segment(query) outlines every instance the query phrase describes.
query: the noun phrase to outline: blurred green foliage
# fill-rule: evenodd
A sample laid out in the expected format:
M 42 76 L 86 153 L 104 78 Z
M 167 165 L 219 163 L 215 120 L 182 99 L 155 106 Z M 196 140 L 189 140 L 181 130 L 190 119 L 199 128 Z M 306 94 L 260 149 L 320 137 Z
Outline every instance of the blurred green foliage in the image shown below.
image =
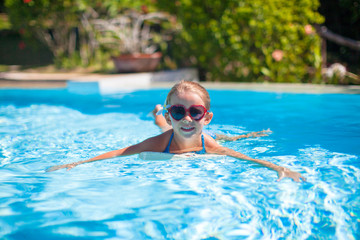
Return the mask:
M 320 23 L 324 20 L 317 11 L 319 5 L 318 1 L 304 0 L 289 1 L 285 0 L 215 0 L 211 1 L 191 0 L 179 0 L 175 1 L 157 0 L 159 7 L 177 16 L 183 27 L 181 38 L 177 43 L 186 43 L 178 50 L 187 55 L 190 59 L 194 59 L 195 64 L 206 73 L 205 78 L 209 80 L 232 81 L 247 81 L 251 80 L 260 81 L 264 80 L 282 82 L 306 82 L 320 78 L 320 67 L 321 63 L 320 48 L 320 40 L 309 24 Z
M 141 10 L 143 4 L 150 4 L 150 0 L 124 0 L 120 1 L 114 0 L 24 0 L 5 0 L 6 11 L 12 24 L 13 30 L 20 32 L 23 37 L 30 39 L 34 37 L 38 38 L 46 44 L 54 55 L 54 61 L 57 66 L 63 68 L 70 68 L 76 66 L 81 66 L 83 67 L 99 63 L 103 65 L 104 60 L 110 57 L 101 51 L 103 49 L 96 47 L 93 41 L 91 30 L 86 23 L 91 14 L 95 11 L 99 14 L 98 18 L 115 16 L 123 10 L 128 8 Z M 151 6 L 148 10 L 154 10 Z
M 7 30 L 7 31 L 3 30 L 1 33 L 0 42 L 0 64 L 13 65 L 17 65 L 22 68 L 35 67 L 51 64 L 52 62 L 53 56 L 46 46 L 40 42 L 35 39 L 30 39 L 25 41 L 18 33 Z
M 177 0 L 173 1 L 163 0 L 61 0 L 5 0 L 6 11 L 14 29 L 21 31 L 24 36 L 34 34 L 48 44 L 53 53 L 56 63 L 62 67 L 78 65 L 85 66 L 105 61 L 109 56 L 103 49 L 94 47 L 91 43 L 91 31 L 87 29 L 82 20 L 94 10 L 99 14 L 98 18 L 113 17 L 127 9 L 134 9 L 144 12 L 166 11 L 174 15 L 178 23 L 182 26 L 180 32 L 172 37 L 171 44 L 160 44 L 163 51 L 165 66 L 171 68 L 190 66 L 195 66 L 200 69 L 203 79 L 211 81 L 263 81 L 286 82 L 316 82 L 321 76 L 320 40 L 310 24 L 323 23 L 323 18 L 317 11 L 319 4 L 318 0 L 296 0 L 292 1 L 278 0 L 214 0 L 210 1 L 190 0 Z

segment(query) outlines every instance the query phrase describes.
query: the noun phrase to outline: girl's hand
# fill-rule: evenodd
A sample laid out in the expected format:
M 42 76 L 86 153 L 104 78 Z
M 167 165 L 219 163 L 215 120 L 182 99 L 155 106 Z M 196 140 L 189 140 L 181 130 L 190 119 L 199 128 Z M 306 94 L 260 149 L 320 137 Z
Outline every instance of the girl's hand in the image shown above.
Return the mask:
M 245 135 L 247 137 L 255 137 L 253 138 L 258 137 L 267 136 L 273 132 L 269 129 L 266 130 L 264 130 L 257 132 L 252 132 Z
M 46 172 L 50 172 L 65 168 L 67 168 L 67 170 L 69 170 L 77 166 L 79 164 L 77 163 L 71 163 L 69 164 L 59 165 L 51 167 L 47 169 L 46 168 Z
M 292 171 L 290 169 L 283 167 L 281 167 L 278 171 L 277 169 L 278 175 L 278 180 L 276 181 L 281 181 L 284 177 L 288 177 L 292 179 L 296 182 L 300 182 L 300 179 L 305 182 L 306 182 L 306 178 L 303 177 L 300 173 Z

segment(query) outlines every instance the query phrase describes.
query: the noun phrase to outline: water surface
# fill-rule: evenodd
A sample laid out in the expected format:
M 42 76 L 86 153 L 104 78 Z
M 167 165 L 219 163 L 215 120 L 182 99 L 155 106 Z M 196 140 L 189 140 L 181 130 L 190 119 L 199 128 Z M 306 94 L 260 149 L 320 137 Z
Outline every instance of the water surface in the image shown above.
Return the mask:
M 64 90 L 0 90 L 0 238 L 9 239 L 346 239 L 360 239 L 360 200 L 359 193 L 360 171 L 360 95 L 264 93 L 247 91 L 210 91 L 214 118 L 208 129 L 231 136 L 269 128 L 274 132 L 268 137 L 249 139 L 221 144 L 255 158 L 264 159 L 300 172 L 307 178 L 308 182 L 299 184 L 287 179 L 276 183 L 276 172 L 231 158 L 192 159 L 173 161 L 141 161 L 137 155 L 85 164 L 68 171 L 64 170 L 48 173 L 44 171 L 47 167 L 87 159 L 99 154 L 133 144 L 160 133 L 149 114 L 155 104 L 164 102 L 168 90 L 151 90 L 102 96 L 98 95 L 84 96 L 71 94 Z

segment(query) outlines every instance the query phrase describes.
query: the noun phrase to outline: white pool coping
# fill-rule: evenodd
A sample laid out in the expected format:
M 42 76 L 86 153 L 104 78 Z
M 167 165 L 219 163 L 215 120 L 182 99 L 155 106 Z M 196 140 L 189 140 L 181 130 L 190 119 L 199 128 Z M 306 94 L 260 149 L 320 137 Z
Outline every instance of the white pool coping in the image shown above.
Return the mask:
M 15 72 L 4 72 L 0 73 L 0 88 L 31 88 L 35 89 L 44 88 L 66 88 L 71 92 L 82 94 L 94 93 L 109 94 L 120 92 L 137 90 L 141 89 L 170 88 L 178 81 L 182 79 L 199 81 L 197 70 L 192 68 L 184 69 L 164 71 L 149 73 L 117 74 L 100 74 L 78 73 L 37 73 Z M 253 83 L 233 82 L 229 83 L 219 82 L 200 82 L 206 89 L 241 90 L 275 92 L 304 93 L 320 94 L 327 93 L 360 94 L 360 85 L 336 85 L 314 84 L 286 83 Z

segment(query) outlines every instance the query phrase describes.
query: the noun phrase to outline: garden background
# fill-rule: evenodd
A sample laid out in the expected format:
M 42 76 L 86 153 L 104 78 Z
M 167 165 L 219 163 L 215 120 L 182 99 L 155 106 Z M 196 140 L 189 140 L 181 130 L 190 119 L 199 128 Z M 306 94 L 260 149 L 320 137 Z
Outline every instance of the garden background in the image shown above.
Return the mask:
M 275 0 L 215 0 L 211 1 L 189 0 L 168 1 L 164 0 L 102 0 L 66 0 L 62 1 L 46 0 L 0 0 L 0 71 L 25 71 L 29 68 L 33 69 L 59 71 L 83 71 L 112 73 L 113 66 L 110 60 L 111 56 L 129 51 L 125 46 L 122 35 L 101 34 L 96 24 L 104 20 L 108 22 L 130 14 L 144 17 L 160 13 L 162 17 L 154 20 L 146 18 L 141 24 L 153 32 L 146 43 L 140 42 L 141 48 L 132 49 L 133 53 L 151 49 L 161 52 L 163 56 L 158 70 L 175 69 L 189 67 L 196 67 L 200 74 L 200 79 L 205 81 L 264 82 L 320 83 L 343 84 L 359 84 L 360 66 L 360 25 L 360 0 L 299 0 L 295 1 Z M 320 29 L 326 30 L 352 42 L 355 47 L 345 46 L 321 37 Z M 347 73 L 340 77 L 337 72 L 330 76 L 327 70 L 335 63 L 339 63 L 346 68 Z M 134 39 L 127 42 L 133 43 Z

